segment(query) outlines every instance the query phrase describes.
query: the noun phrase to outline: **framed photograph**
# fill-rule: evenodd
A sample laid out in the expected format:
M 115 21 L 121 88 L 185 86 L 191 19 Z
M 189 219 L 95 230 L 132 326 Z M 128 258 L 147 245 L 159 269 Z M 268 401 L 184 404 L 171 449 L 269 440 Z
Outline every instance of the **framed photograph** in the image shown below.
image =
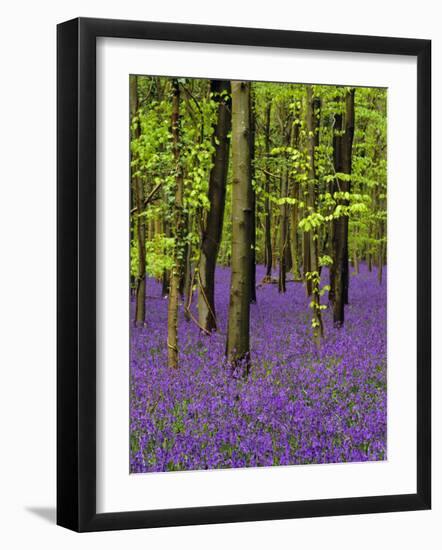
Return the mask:
M 427 40 L 81 18 L 58 25 L 58 366 L 57 523 L 75 531 L 93 531 L 430 509 L 431 504 L 430 241 L 431 42 Z

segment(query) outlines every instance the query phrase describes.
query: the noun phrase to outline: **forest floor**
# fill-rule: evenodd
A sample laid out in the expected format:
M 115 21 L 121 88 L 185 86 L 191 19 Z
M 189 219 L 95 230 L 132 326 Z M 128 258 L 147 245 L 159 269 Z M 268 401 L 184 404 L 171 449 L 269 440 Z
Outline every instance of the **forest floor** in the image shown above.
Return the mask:
M 330 307 L 323 312 L 325 335 L 319 350 L 313 341 L 309 300 L 301 283 L 288 282 L 286 294 L 279 294 L 277 284 L 267 284 L 257 287 L 257 304 L 251 304 L 251 372 L 247 380 L 233 376 L 224 360 L 230 276 L 229 268 L 218 268 L 216 276 L 216 307 L 220 331 L 209 336 L 202 334 L 195 323 L 186 321 L 180 307 L 179 328 L 180 366 L 177 370 L 167 368 L 167 299 L 161 297 L 161 286 L 154 278 L 147 281 L 146 328 L 131 328 L 131 473 L 139 472 L 381 460 L 386 459 L 387 409 L 386 268 L 382 284 L 378 284 L 376 269 L 371 272 L 362 264 L 358 275 L 352 273 L 345 324 L 342 329 L 334 329 Z M 264 267 L 257 266 L 257 283 L 263 279 Z M 192 307 L 196 316 L 196 295 Z M 321 300 L 327 304 L 326 294 Z

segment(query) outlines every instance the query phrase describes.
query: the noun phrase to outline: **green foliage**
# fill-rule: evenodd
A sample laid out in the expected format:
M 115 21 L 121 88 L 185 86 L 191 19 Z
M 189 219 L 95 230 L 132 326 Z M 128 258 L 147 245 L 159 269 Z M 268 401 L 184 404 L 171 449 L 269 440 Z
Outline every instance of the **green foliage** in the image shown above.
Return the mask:
M 387 188 L 387 90 L 374 88 L 357 88 L 355 95 L 355 130 L 353 144 L 351 174 L 335 173 L 333 141 L 344 134 L 336 128 L 337 117 L 345 117 L 345 99 L 348 87 L 313 85 L 313 95 L 320 99 L 320 108 L 314 111 L 320 125 L 317 131 L 318 144 L 314 151 L 315 179 L 309 177 L 308 135 L 306 120 L 306 86 L 301 84 L 283 84 L 255 81 L 252 86 L 256 132 L 254 158 L 252 168 L 254 189 L 256 196 L 256 261 L 264 263 L 266 206 L 269 202 L 272 237 L 278 234 L 281 211 L 285 205 L 289 218 L 295 209 L 297 217 L 289 220 L 291 239 L 295 230 L 301 243 L 303 234 L 312 232 L 318 243 L 321 268 L 332 265 L 331 248 L 333 221 L 345 217 L 349 223 L 349 255 L 364 258 L 380 254 L 386 243 Z M 197 262 L 201 236 L 209 208 L 208 185 L 214 151 L 217 144 L 214 134 L 218 100 L 210 90 L 209 80 L 180 78 L 180 161 L 177 167 L 173 156 L 171 126 L 171 79 L 159 77 L 138 77 L 139 110 L 131 121 L 131 170 L 133 178 L 141 178 L 146 196 L 158 185 L 157 195 L 141 214 L 147 229 L 146 255 L 148 274 L 157 277 L 170 268 L 175 244 L 183 256 L 186 244 L 191 246 L 193 263 Z M 175 202 L 175 182 L 178 168 L 182 172 L 184 181 L 184 204 L 182 213 L 187 223 L 179 244 L 174 242 L 170 230 Z M 232 210 L 231 197 L 232 175 L 229 161 L 223 234 L 219 249 L 218 263 L 229 264 L 232 234 L 231 214 Z M 131 272 L 135 275 L 138 262 L 135 240 L 131 244 Z M 269 146 L 266 150 L 266 117 L 270 103 Z M 314 187 L 315 207 L 308 206 L 308 191 Z M 288 176 L 288 193 L 281 191 L 281 181 Z M 132 229 L 136 226 L 138 213 L 132 213 Z M 278 254 L 278 241 L 276 237 L 273 243 L 274 255 Z M 135 138 L 136 128 L 140 128 L 140 136 Z

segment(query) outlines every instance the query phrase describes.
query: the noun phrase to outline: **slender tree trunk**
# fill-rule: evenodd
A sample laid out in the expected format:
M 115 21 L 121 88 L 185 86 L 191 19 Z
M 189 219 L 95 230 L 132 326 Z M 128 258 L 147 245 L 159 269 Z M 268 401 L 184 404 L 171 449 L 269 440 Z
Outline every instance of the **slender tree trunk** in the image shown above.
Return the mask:
M 315 149 L 319 144 L 319 119 L 320 99 L 313 97 L 313 90 L 312 86 L 307 86 L 307 116 L 308 146 L 309 165 L 308 176 L 308 196 L 307 203 L 309 214 L 315 213 L 316 209 L 317 191 L 315 159 Z M 313 305 L 313 320 L 315 340 L 318 344 L 323 334 L 323 325 L 320 304 L 319 271 L 318 235 L 316 230 L 313 228 L 307 232 L 310 258 L 310 265 L 311 293 Z
M 345 132 L 343 144 L 344 148 L 344 169 L 346 174 L 351 175 L 352 171 L 352 152 L 355 127 L 355 89 L 353 88 L 347 91 L 345 102 L 346 104 L 346 109 Z M 344 304 L 348 306 L 349 300 L 349 284 L 350 280 L 349 261 L 348 230 L 349 232 L 349 216 L 344 216 L 345 236 L 344 260 L 343 267 L 343 284 Z M 351 192 L 351 181 L 348 181 L 347 186 L 349 192 Z
M 190 248 L 189 243 L 186 239 L 186 241 L 183 245 L 183 259 L 179 287 L 179 293 L 182 299 L 183 299 L 185 295 L 185 291 L 186 279 L 188 275 L 188 267 L 190 266 L 190 262 L 188 265 L 187 258 L 190 257 Z M 183 213 L 183 226 L 185 229 L 186 234 L 188 234 L 190 229 L 189 228 L 189 218 L 187 213 Z
M 345 243 L 343 216 L 333 219 L 333 264 L 331 268 L 331 274 L 330 281 L 332 289 L 333 311 L 334 324 L 339 327 L 343 325 L 344 321 L 343 274 L 343 266 L 345 255 L 344 249 Z M 344 173 L 343 152 L 343 147 L 342 143 L 343 139 L 343 115 L 340 113 L 335 115 L 335 121 L 333 141 L 334 159 L 334 168 L 336 173 Z M 346 189 L 346 183 L 342 179 L 336 178 L 334 189 L 334 193 L 344 192 Z M 341 198 L 336 200 L 337 205 L 345 205 L 344 201 Z
M 335 326 L 340 327 L 344 324 L 344 306 L 348 301 L 349 272 L 348 263 L 348 215 L 342 215 L 333 220 L 333 265 L 331 283 L 333 287 L 333 317 Z M 333 140 L 334 152 L 334 164 L 336 173 L 351 174 L 352 154 L 352 147 L 354 131 L 354 88 L 346 93 L 345 104 L 345 124 L 341 114 L 335 115 L 335 132 Z M 335 192 L 350 192 L 350 181 L 337 177 Z M 349 202 L 341 197 L 337 200 L 337 204 L 346 207 Z
M 251 228 L 252 241 L 251 248 L 251 258 L 250 287 L 250 303 L 256 303 L 256 193 L 252 184 L 252 199 Z M 255 157 L 255 136 L 256 132 L 255 109 L 255 100 L 252 88 L 249 97 L 250 105 L 249 109 L 250 115 L 250 178 L 253 183 L 255 180 L 255 169 L 254 165 Z
M 269 155 L 270 157 L 270 134 L 271 112 L 271 106 L 272 104 L 269 97 L 266 108 L 265 129 L 265 152 L 266 160 L 265 167 L 266 165 L 265 180 L 265 252 L 266 274 L 266 279 L 270 281 L 272 274 L 272 246 L 271 223 L 271 205 L 269 196 L 270 192 Z
M 303 231 L 301 236 L 302 262 L 302 277 L 305 287 L 307 296 L 312 296 L 312 282 L 308 275 L 312 271 L 311 264 L 311 254 L 310 243 L 311 237 L 309 232 Z M 301 185 L 299 192 L 299 194 L 302 200 L 303 206 L 301 209 L 301 220 L 309 215 L 309 186 L 308 182 Z M 311 116 L 311 104 L 309 107 L 309 95 L 311 96 L 311 91 L 309 86 L 307 87 L 306 108 L 307 129 L 308 131 L 308 124 L 313 125 L 313 120 L 308 121 Z M 306 154 L 308 155 L 314 147 L 310 142 L 310 136 L 307 136 L 305 143 Z
M 309 232 L 303 232 L 302 236 L 303 258 L 303 278 L 305 283 L 307 296 L 311 296 L 312 292 L 312 284 L 311 279 L 308 278 L 308 273 L 312 272 L 311 265 L 310 242 L 310 236 Z
M 285 250 L 285 256 L 286 274 L 291 270 L 293 265 L 292 262 L 292 254 L 291 237 L 290 218 L 290 214 L 289 216 L 290 210 L 289 205 L 287 205 L 287 214 L 286 218 L 287 228 L 287 234 Z
M 372 253 L 371 251 L 372 245 L 371 241 L 372 237 L 372 224 L 370 220 L 368 223 L 368 241 L 369 239 L 368 246 L 368 252 L 366 260 L 368 266 L 368 270 L 371 274 L 372 270 Z
M 183 293 L 185 307 L 184 308 L 184 316 L 186 321 L 190 321 L 191 317 L 189 308 L 191 303 L 192 293 L 192 261 L 191 263 L 192 255 L 192 247 L 190 242 L 187 242 L 185 250 L 185 265 L 183 281 L 183 288 L 182 295 Z M 190 232 L 192 228 L 192 221 L 190 218 L 187 223 L 187 231 Z
M 279 268 L 278 291 L 285 293 L 286 291 L 286 276 L 287 266 L 286 261 L 287 259 L 286 248 L 288 244 L 288 225 L 287 204 L 283 202 L 280 207 L 280 227 L 279 240 L 280 238 L 279 247 Z M 280 190 L 280 195 L 281 199 L 287 198 L 288 192 L 288 175 L 287 164 L 285 160 L 281 177 Z
M 179 352 L 178 347 L 178 315 L 179 289 L 181 277 L 183 260 L 183 216 L 184 186 L 183 175 L 180 157 L 180 91 L 178 82 L 175 78 L 172 82 L 172 145 L 175 162 L 175 201 L 173 211 L 173 225 L 172 229 L 174 240 L 174 262 L 170 274 L 169 296 L 168 309 L 168 336 L 167 340 L 168 352 L 168 363 L 169 367 L 174 368 L 178 367 Z
M 152 219 L 150 219 L 147 225 L 147 241 L 150 241 L 154 239 L 154 234 L 155 236 L 154 229 L 154 220 Z
M 131 177 L 130 192 L 130 204 L 131 212 L 136 206 L 136 191 L 135 178 Z M 137 215 L 136 212 L 131 220 L 130 227 L 130 237 L 131 253 L 132 251 L 132 247 L 135 242 L 136 236 L 136 217 Z M 130 296 L 135 298 L 136 294 L 136 285 L 137 277 L 130 268 Z M 134 324 L 135 322 L 135 317 L 134 318 Z
M 299 215 L 300 185 L 298 182 L 292 180 L 292 185 L 291 196 L 295 201 L 291 209 L 291 252 L 293 276 L 295 281 L 299 281 L 301 278 L 299 256 L 299 231 L 298 233 Z M 295 115 L 295 122 L 293 130 L 293 145 L 294 149 L 299 151 L 300 126 L 297 121 L 300 116 L 300 109 L 297 108 Z
M 295 281 L 299 281 L 301 279 L 301 275 L 299 265 L 299 234 L 298 230 L 299 218 L 299 208 L 298 201 L 293 206 L 291 212 L 291 244 L 292 266 L 293 276 Z M 292 192 L 292 197 L 297 201 L 299 200 L 299 186 L 296 182 L 294 184 Z
M 136 227 L 137 239 L 138 263 L 138 269 L 136 285 L 136 298 L 135 317 L 134 322 L 135 326 L 140 326 L 144 325 L 145 319 L 145 293 L 146 271 L 145 234 L 145 218 L 141 214 L 144 209 L 144 192 L 143 183 L 140 177 L 136 176 L 134 179 L 137 211 L 135 215 L 137 219 Z M 131 76 L 130 81 L 130 108 L 132 118 L 136 116 L 138 111 L 138 80 L 137 76 Z M 140 126 L 138 121 L 133 130 L 133 138 L 140 138 Z
M 278 288 L 279 292 L 286 292 L 286 276 L 287 270 L 291 268 L 288 264 L 290 250 L 289 243 L 289 222 L 288 218 L 289 210 L 288 205 L 285 201 L 280 205 L 279 246 L 279 277 Z M 280 197 L 283 201 L 289 197 L 289 184 L 288 153 L 284 148 L 283 158 L 283 164 L 280 185 Z M 281 129 L 283 140 L 283 145 L 286 149 L 291 145 L 292 133 L 292 117 L 284 112 L 282 116 Z
M 252 190 L 250 170 L 250 149 L 249 145 L 250 119 L 250 83 L 243 81 L 232 81 L 232 166 L 233 170 L 232 201 L 232 247 L 230 296 L 226 353 L 228 360 L 233 367 L 239 366 L 241 362 L 245 363 L 245 374 L 249 369 L 250 354 L 249 339 L 250 309 L 251 226 L 252 202 Z
M 170 274 L 169 270 L 165 269 L 163 269 L 162 278 L 162 297 L 168 297 L 169 295 L 170 278 Z M 170 237 L 170 233 L 169 224 L 165 219 L 163 223 L 163 228 L 165 237 Z
M 214 130 L 214 143 L 215 149 L 213 157 L 213 166 L 210 174 L 208 196 L 210 205 L 205 226 L 203 231 L 198 272 L 198 309 L 199 323 L 202 328 L 209 332 L 217 329 L 215 302 L 215 272 L 217 258 L 221 241 L 224 215 L 227 174 L 228 170 L 229 146 L 229 135 L 231 127 L 231 116 L 230 81 L 211 81 L 211 89 L 214 99 L 218 104 L 217 121 Z
M 377 271 L 378 280 L 379 284 L 382 284 L 383 272 L 383 244 L 382 240 L 383 236 L 382 226 L 382 222 L 380 222 L 379 225 L 379 230 L 378 234 L 379 238 L 378 253 L 378 273 Z
M 357 274 L 359 274 L 359 257 L 357 247 L 355 246 L 353 253 L 353 263 L 356 275 Z
M 273 214 L 272 212 L 272 225 L 273 229 L 272 236 L 272 259 L 271 261 L 272 267 L 277 265 L 278 260 L 277 256 L 278 248 L 277 244 L 278 242 L 278 238 L 280 227 L 279 228 L 280 222 L 279 217 L 280 217 L 277 213 Z

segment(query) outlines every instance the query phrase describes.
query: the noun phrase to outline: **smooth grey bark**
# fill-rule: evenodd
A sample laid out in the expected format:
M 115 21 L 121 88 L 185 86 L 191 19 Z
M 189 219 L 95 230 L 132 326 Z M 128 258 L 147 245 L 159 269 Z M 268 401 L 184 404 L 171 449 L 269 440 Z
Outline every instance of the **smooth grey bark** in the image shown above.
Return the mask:
M 250 357 L 249 335 L 250 327 L 250 287 L 251 249 L 252 237 L 251 233 L 252 191 L 250 168 L 250 83 L 245 81 L 232 81 L 232 167 L 233 171 L 232 194 L 232 246 L 230 295 L 226 352 L 228 361 L 233 367 L 244 366 L 244 373 L 248 374 Z

